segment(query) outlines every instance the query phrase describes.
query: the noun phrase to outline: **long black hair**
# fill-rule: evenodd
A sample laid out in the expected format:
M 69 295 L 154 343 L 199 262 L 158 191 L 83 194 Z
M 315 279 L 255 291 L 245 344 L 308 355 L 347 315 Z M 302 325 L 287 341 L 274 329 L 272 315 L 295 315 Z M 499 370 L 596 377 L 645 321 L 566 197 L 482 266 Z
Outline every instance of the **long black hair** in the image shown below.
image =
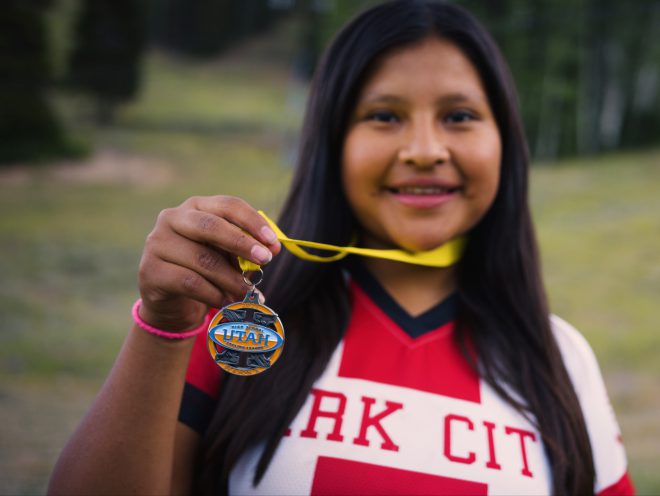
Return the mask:
M 346 245 L 358 227 L 342 190 L 340 175 L 342 149 L 348 123 L 362 85 L 376 62 L 391 50 L 434 36 L 454 42 L 479 70 L 502 140 L 501 180 L 494 204 L 471 232 L 465 253 L 457 269 L 459 311 L 456 337 L 470 363 L 501 397 L 533 422 L 541 434 L 552 471 L 553 490 L 557 494 L 593 494 L 595 476 L 590 443 L 581 409 L 550 327 L 547 303 L 542 282 L 538 252 L 527 199 L 529 157 L 517 105 L 515 88 L 504 59 L 487 31 L 468 12 L 452 4 L 415 0 L 400 0 L 381 4 L 357 16 L 339 32 L 321 60 L 312 84 L 303 127 L 298 165 L 278 224 L 292 237 Z M 212 421 L 204 437 L 200 482 L 205 492 L 216 492 L 245 450 L 264 443 L 254 482 L 260 481 L 284 433 L 304 403 L 315 380 L 321 375 L 347 324 L 350 308 L 345 282 L 337 266 L 304 262 L 284 252 L 265 268 L 264 290 L 270 306 L 278 311 L 286 325 L 287 342 L 283 356 L 269 372 L 248 378 L 227 377 Z M 469 350 L 476 350 L 476 362 Z

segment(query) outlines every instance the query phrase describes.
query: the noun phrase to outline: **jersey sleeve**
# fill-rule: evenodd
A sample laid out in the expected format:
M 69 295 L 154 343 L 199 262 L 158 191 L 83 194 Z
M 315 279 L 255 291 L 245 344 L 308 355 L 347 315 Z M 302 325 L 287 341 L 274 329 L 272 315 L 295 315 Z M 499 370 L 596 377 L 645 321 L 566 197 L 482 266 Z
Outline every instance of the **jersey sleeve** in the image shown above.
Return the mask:
M 580 403 L 586 424 L 592 448 L 596 473 L 595 492 L 598 496 L 633 495 L 635 490 L 627 470 L 627 462 L 621 434 L 613 409 L 608 397 L 598 363 L 591 348 L 583 336 L 569 324 L 556 316 L 552 316 L 551 321 L 555 337 Z
M 207 348 L 207 333 L 200 333 L 195 339 L 186 374 L 186 380 L 182 397 L 178 420 L 203 435 L 212 417 L 219 394 L 222 375 L 221 370 L 211 358 Z

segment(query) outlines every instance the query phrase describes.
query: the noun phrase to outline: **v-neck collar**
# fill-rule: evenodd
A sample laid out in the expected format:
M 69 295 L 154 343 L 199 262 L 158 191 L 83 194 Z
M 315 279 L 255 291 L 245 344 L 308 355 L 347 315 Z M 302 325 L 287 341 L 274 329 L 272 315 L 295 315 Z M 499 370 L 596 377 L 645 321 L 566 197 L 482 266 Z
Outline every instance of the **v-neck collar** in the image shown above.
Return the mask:
M 412 316 L 404 309 L 397 302 L 368 270 L 358 262 L 350 263 L 349 271 L 352 278 L 376 305 L 395 323 L 407 334 L 413 338 L 417 338 L 454 320 L 456 315 L 457 299 L 457 294 L 453 293 L 447 298 L 428 310 L 417 316 Z

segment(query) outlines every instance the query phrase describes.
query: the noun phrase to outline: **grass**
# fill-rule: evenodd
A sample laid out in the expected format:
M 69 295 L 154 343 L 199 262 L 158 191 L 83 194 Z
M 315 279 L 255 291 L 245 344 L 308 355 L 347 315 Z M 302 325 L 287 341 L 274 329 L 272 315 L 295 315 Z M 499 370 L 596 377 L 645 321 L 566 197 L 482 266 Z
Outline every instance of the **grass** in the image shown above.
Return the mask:
M 544 273 L 553 311 L 570 321 L 586 336 L 598 357 L 626 444 L 632 476 L 640 494 L 660 494 L 660 477 L 656 471 L 660 460 L 660 419 L 657 414 L 660 404 L 657 385 L 660 374 L 660 337 L 657 332 L 660 294 L 660 151 L 652 150 L 540 165 L 532 173 L 532 203 L 543 255 Z
M 108 371 L 131 321 L 127 310 L 137 295 L 136 276 L 142 245 L 160 209 L 178 204 L 190 195 L 237 194 L 273 215 L 281 202 L 292 171 L 286 164 L 293 137 L 291 95 L 303 91 L 289 82 L 287 63 L 276 65 L 232 59 L 201 65 L 167 59 L 155 53 L 147 61 L 143 99 L 119 112 L 116 126 L 102 129 L 87 128 L 80 120 L 88 111 L 80 101 L 70 96 L 58 98 L 60 112 L 74 125 L 75 133 L 95 143 L 97 154 L 79 163 L 40 164 L 36 167 L 19 166 L 3 170 L 0 179 L 0 272 L 2 279 L 0 286 L 0 403 L 0 494 L 43 494 L 54 460 Z M 251 47 L 256 54 L 264 47 Z
M 657 214 L 660 210 L 660 153 L 656 151 L 561 163 L 554 167 L 539 167 L 534 170 L 532 195 L 546 269 L 546 278 L 555 311 L 574 320 L 588 338 L 600 358 L 612 367 L 629 367 L 632 363 L 641 369 L 660 375 L 660 365 L 656 358 L 660 352 L 660 341 L 655 330 L 658 314 L 657 303 L 660 299 L 660 220 Z
M 254 57 L 246 60 L 244 51 L 203 65 L 152 54 L 146 64 L 143 98 L 120 111 L 116 125 L 105 129 L 78 128 L 78 132 L 94 141 L 98 154 L 79 164 L 52 164 L 30 169 L 23 167 L 9 168 L 0 175 L 0 270 L 2 281 L 0 288 L 0 412 L 4 421 L 0 429 L 0 493 L 20 494 L 42 493 L 55 457 L 106 374 L 130 323 L 129 308 L 137 293 L 135 280 L 142 244 L 161 208 L 174 205 L 193 194 L 236 194 L 270 213 L 276 213 L 290 178 L 290 155 L 304 90 L 290 80 L 286 58 L 272 56 L 277 47 L 257 43 L 248 50 Z M 659 371 L 660 337 L 656 331 L 660 296 L 660 197 L 660 150 L 647 151 L 539 165 L 532 172 L 532 195 L 548 288 L 554 311 L 574 324 L 588 337 L 598 355 L 625 438 L 632 472 L 640 494 L 660 494 L 660 422 L 657 415 L 660 405 L 656 383 Z M 69 98 L 60 100 L 62 111 L 73 123 L 81 106 Z

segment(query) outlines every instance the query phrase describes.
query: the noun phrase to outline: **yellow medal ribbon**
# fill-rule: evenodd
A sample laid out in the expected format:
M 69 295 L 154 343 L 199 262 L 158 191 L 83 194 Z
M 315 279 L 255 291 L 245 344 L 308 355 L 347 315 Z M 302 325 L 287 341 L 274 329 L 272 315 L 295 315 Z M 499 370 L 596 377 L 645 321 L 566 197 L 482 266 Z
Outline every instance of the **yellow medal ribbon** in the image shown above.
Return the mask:
M 461 257 L 466 241 L 465 237 L 455 238 L 440 246 L 431 250 L 413 253 L 398 249 L 374 249 L 351 246 L 342 247 L 323 243 L 292 239 L 285 235 L 279 228 L 263 211 L 259 211 L 276 234 L 279 241 L 294 255 L 303 260 L 326 263 L 340 260 L 350 254 L 375 258 L 379 258 L 418 265 L 438 268 L 447 267 L 455 264 Z M 244 271 L 258 271 L 261 266 L 238 256 L 240 268 Z M 337 252 L 335 255 L 325 256 L 315 255 L 300 248 L 305 247 Z

